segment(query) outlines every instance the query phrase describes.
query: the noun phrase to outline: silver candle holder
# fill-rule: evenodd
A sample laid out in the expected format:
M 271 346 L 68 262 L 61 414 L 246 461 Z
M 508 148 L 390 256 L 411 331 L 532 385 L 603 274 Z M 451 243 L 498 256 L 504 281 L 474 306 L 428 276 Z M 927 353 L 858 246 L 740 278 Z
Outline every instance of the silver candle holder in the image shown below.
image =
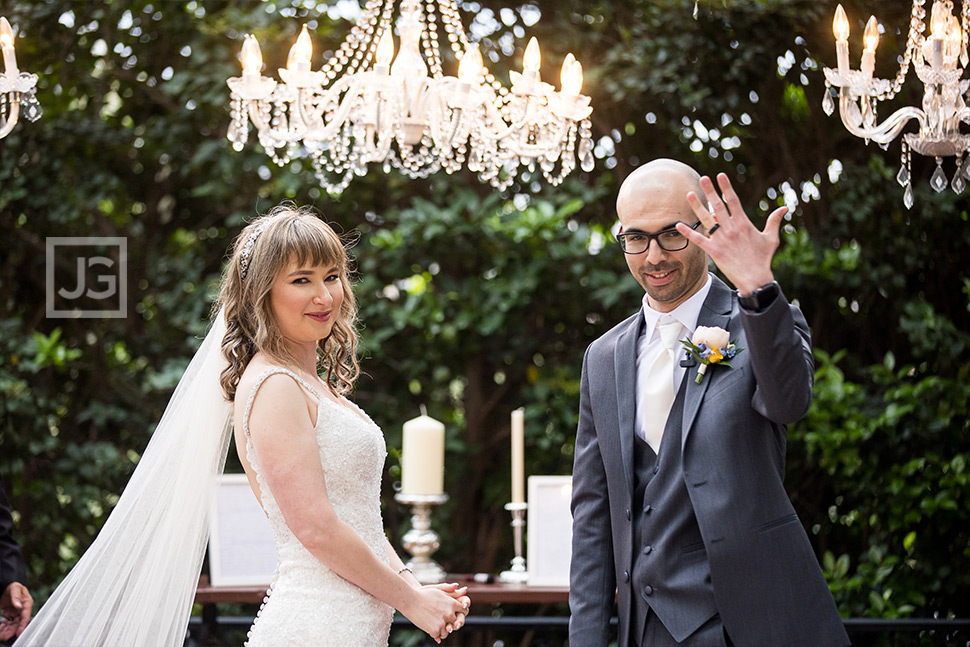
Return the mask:
M 403 546 L 412 557 L 406 564 L 418 581 L 424 584 L 436 584 L 445 580 L 445 570 L 430 557 L 440 546 L 439 536 L 431 527 L 431 506 L 441 505 L 449 499 L 448 494 L 427 495 L 399 493 L 394 496 L 396 501 L 404 505 L 412 506 L 411 528 L 402 538 Z
M 499 575 L 499 581 L 507 583 L 526 583 L 528 579 L 528 573 L 526 563 L 522 548 L 524 530 L 526 523 L 525 515 L 528 508 L 528 503 L 513 503 L 506 504 L 505 509 L 510 511 L 512 515 L 513 538 L 515 555 L 511 562 L 511 569 L 503 572 Z

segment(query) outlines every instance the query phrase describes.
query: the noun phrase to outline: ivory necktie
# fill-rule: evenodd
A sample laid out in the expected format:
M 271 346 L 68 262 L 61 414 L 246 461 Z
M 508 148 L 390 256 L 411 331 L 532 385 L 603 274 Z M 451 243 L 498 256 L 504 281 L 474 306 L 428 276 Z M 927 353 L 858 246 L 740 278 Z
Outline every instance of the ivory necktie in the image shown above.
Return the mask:
M 667 418 L 675 397 L 673 378 L 677 341 L 682 329 L 681 322 L 668 315 L 663 315 L 658 324 L 658 330 L 663 348 L 648 371 L 645 390 L 642 394 L 644 418 L 642 425 L 646 441 L 655 452 L 659 450 Z

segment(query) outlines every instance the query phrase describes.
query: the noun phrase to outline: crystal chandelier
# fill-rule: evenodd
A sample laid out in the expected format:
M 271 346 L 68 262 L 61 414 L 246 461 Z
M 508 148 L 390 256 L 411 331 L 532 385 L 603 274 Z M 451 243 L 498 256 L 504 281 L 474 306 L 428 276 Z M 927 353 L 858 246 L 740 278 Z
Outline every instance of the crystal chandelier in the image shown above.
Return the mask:
M 904 204 L 911 209 L 913 202 L 910 168 L 911 151 L 936 158 L 937 167 L 931 178 L 931 185 L 938 193 L 946 188 L 948 181 L 942 167 L 943 157 L 956 157 L 956 170 L 949 184 L 956 193 L 962 193 L 970 179 L 970 162 L 966 153 L 970 147 L 970 135 L 960 133 L 961 122 L 970 124 L 970 112 L 965 99 L 970 81 L 961 79 L 968 62 L 968 33 L 970 29 L 970 0 L 962 2 L 962 25 L 959 14 L 955 15 L 953 0 L 933 0 L 929 36 L 924 35 L 925 0 L 913 0 L 907 45 L 896 77 L 892 80 L 873 78 L 875 50 L 879 39 L 879 26 L 874 16 L 869 18 L 863 38 L 864 47 L 859 70 L 850 69 L 848 46 L 849 22 L 841 5 L 837 8 L 833 25 L 836 42 L 838 69 L 825 68 L 826 89 L 822 107 L 829 116 L 834 110 L 831 86 L 839 87 L 839 111 L 843 123 L 850 133 L 886 147 L 898 136 L 909 121 L 915 119 L 919 125 L 919 133 L 905 133 L 902 139 L 901 168 L 896 179 L 904 188 Z M 877 102 L 893 98 L 902 86 L 911 63 L 924 87 L 922 107 L 903 107 L 881 122 L 877 118 Z
M 14 35 L 10 25 L 5 17 L 0 17 L 0 47 L 4 64 L 4 73 L 0 73 L 0 139 L 6 137 L 12 130 L 18 121 L 22 105 L 25 117 L 35 122 L 42 114 L 42 109 L 35 96 L 35 86 L 38 79 L 37 75 L 19 71 L 14 46 Z
M 589 97 L 581 95 L 582 65 L 569 53 L 562 64 L 560 91 L 540 79 L 540 49 L 534 37 L 525 51 L 522 74 L 511 71 L 512 91 L 499 84 L 485 66 L 478 45 L 467 41 L 455 0 L 426 0 L 424 7 L 416 0 L 403 0 L 398 25 L 400 48 L 396 58 L 392 24 L 396 0 L 368 0 L 359 20 L 341 46 L 319 71 L 311 71 L 312 45 L 306 25 L 290 51 L 286 69 L 278 70 L 282 82 L 261 76 L 262 58 L 256 38 L 247 34 L 242 50 L 243 75 L 228 79 L 231 96 L 231 122 L 226 135 L 236 151 L 244 149 L 252 122 L 263 150 L 280 166 L 295 158 L 310 158 L 319 183 L 331 193 L 341 193 L 355 176 L 364 176 L 370 163 L 380 163 L 386 173 L 393 167 L 411 178 L 422 178 L 442 169 L 451 174 L 464 166 L 498 189 L 508 188 L 522 168 L 539 171 L 554 186 L 575 168 L 577 157 L 584 171 L 593 169 Z M 458 63 L 457 77 L 444 75 L 439 42 L 439 24 Z

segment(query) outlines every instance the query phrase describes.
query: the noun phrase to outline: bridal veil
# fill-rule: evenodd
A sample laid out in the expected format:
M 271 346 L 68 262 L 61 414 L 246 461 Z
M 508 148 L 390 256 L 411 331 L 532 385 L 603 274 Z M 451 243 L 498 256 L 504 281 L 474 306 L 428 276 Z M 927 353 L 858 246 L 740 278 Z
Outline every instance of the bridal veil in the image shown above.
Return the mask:
M 227 364 L 220 350 L 226 327 L 221 311 L 177 386 L 150 441 L 129 482 L 98 536 L 14 645 L 18 647 L 178 647 L 183 645 L 209 532 L 209 513 L 218 475 L 222 472 L 230 438 L 232 404 L 226 401 L 218 377 Z

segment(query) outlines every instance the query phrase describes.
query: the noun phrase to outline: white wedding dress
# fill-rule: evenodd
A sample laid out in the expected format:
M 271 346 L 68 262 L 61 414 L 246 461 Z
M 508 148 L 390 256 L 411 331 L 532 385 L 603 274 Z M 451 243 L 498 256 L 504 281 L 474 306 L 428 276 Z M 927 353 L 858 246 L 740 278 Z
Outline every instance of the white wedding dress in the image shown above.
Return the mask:
M 393 609 L 332 571 L 311 554 L 290 531 L 274 498 L 262 475 L 253 449 L 248 427 L 249 413 L 258 389 L 269 375 L 284 373 L 292 377 L 316 396 L 318 401 L 315 431 L 330 501 L 337 515 L 354 529 L 381 560 L 388 561 L 380 505 L 380 486 L 386 454 L 385 442 L 380 428 L 358 408 L 347 400 L 343 405 L 321 395 L 312 385 L 287 369 L 273 368 L 263 373 L 252 388 L 243 417 L 247 457 L 255 471 L 261 494 L 262 504 L 274 533 L 278 562 L 271 586 L 249 634 L 247 647 L 387 647 Z

